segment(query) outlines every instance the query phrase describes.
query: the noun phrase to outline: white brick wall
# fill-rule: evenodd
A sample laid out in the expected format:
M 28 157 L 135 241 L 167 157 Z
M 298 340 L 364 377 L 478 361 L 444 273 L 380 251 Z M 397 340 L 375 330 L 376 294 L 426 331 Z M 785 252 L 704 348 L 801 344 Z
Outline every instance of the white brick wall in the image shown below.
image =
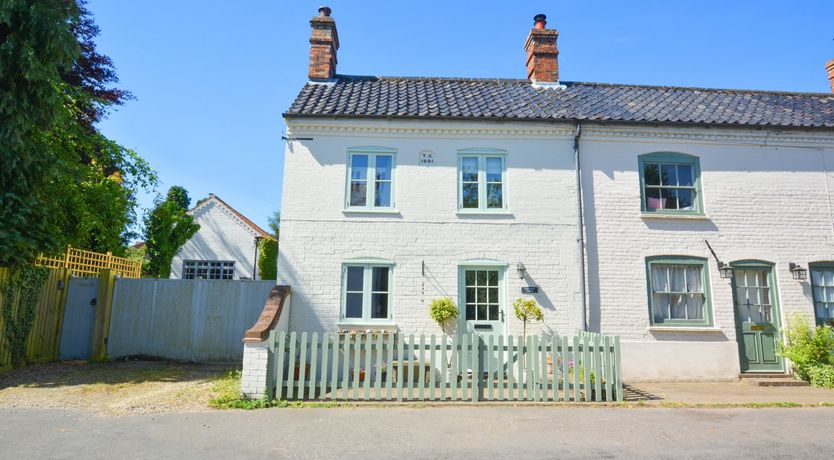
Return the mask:
M 395 260 L 393 319 L 404 333 L 438 333 L 426 314 L 430 299 L 443 295 L 457 296 L 457 264 L 466 259 L 491 258 L 509 263 L 507 303 L 522 295 L 514 264 L 521 260 L 541 292 L 537 297 L 546 310 L 544 329 L 570 333 L 579 325 L 579 299 L 573 159 L 571 127 L 560 125 L 497 123 L 316 121 L 317 125 L 289 125 L 294 135 L 315 138 L 287 144 L 278 283 L 292 285 L 295 298 L 290 330 L 334 331 L 339 317 L 341 261 L 354 257 L 380 257 Z M 828 169 L 834 164 L 834 137 L 811 133 L 785 140 L 786 135 L 745 130 L 585 127 L 582 142 L 588 264 L 589 329 L 622 336 L 625 345 L 639 342 L 640 359 L 623 359 L 630 378 L 731 378 L 738 370 L 730 281 L 721 279 L 703 240 L 708 239 L 724 262 L 756 258 L 774 262 L 782 319 L 795 312 L 812 315 L 809 284 L 792 280 L 786 263 L 834 260 Z M 718 333 L 650 333 L 644 258 L 656 255 L 683 255 L 708 257 L 714 320 Z M 641 218 L 638 155 L 658 151 L 686 153 L 700 158 L 706 218 L 694 220 Z M 468 218 L 456 215 L 456 151 L 473 146 L 506 149 L 508 172 L 507 195 L 511 216 L 500 218 Z M 358 146 L 390 147 L 397 150 L 396 197 L 397 215 L 343 214 L 347 148 Z M 435 166 L 418 166 L 418 152 L 433 150 Z M 735 356 L 736 362 L 715 366 L 709 361 Z M 520 325 L 511 318 L 510 333 L 520 333 Z M 687 354 L 675 362 L 668 361 L 676 351 Z M 421 276 L 422 261 L 427 265 L 429 276 Z
M 222 209 L 222 205 L 213 200 L 196 210 L 193 216 L 196 223 L 200 224 L 201 228 L 193 237 L 186 242 L 172 261 L 172 267 L 171 278 L 182 278 L 183 261 L 188 260 L 202 260 L 235 261 L 234 279 L 251 278 L 253 274 L 253 262 L 255 255 L 255 235 L 243 225 Z
M 269 354 L 268 342 L 244 342 L 243 366 L 241 382 L 241 392 L 245 395 L 252 399 L 259 399 L 263 397 L 265 393 Z

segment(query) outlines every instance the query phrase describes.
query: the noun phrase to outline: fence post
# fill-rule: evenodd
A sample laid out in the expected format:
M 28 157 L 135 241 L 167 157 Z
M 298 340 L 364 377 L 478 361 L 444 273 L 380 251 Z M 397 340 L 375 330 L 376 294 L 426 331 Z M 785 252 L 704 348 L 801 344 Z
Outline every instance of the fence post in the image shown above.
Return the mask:
M 114 270 L 107 268 L 100 271 L 99 278 L 100 281 L 96 307 L 95 324 L 93 332 L 92 355 L 92 360 L 105 360 L 107 353 L 107 341 L 109 333 L 109 328 L 114 288 L 116 279 L 116 274 Z

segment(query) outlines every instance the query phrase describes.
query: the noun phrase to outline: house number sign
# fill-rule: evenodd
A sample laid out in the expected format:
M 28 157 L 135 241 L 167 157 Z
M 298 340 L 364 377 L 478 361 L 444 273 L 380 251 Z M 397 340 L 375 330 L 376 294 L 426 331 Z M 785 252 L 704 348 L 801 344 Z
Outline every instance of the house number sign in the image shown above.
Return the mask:
M 539 292 L 539 287 L 537 286 L 526 286 L 528 287 L 523 287 L 521 288 L 521 292 L 525 294 L 534 294 Z
M 433 165 L 433 152 L 431 151 L 426 150 L 419 153 L 419 164 L 424 166 L 428 166 Z

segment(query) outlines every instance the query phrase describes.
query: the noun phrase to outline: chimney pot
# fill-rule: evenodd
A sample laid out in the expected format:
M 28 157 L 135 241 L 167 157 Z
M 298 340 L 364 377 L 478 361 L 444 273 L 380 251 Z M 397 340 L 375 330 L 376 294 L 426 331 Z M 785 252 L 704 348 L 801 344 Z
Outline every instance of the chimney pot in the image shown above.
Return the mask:
M 308 76 L 311 81 L 328 81 L 334 79 L 336 75 L 337 55 L 337 51 L 339 47 L 339 43 L 335 20 L 330 16 L 331 12 L 330 8 L 326 6 L 322 6 L 318 9 L 319 15 L 314 17 L 310 21 L 311 28 L 310 43 L 310 56 L 308 70 Z
M 322 6 L 318 8 L 319 15 L 323 17 L 328 17 L 330 16 L 332 11 L 330 7 L 326 6 Z
M 545 29 L 546 23 L 546 15 L 544 14 L 537 14 L 534 18 L 534 28 L 540 30 Z

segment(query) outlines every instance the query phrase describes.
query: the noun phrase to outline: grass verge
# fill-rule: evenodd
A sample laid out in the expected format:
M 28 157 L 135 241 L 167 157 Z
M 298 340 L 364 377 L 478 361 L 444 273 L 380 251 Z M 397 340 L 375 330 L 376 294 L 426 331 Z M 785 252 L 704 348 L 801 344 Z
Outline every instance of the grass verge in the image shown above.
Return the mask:
M 249 410 L 275 407 L 282 408 L 292 408 L 296 407 L 317 408 L 342 407 L 350 406 L 350 404 L 334 402 L 320 402 L 290 401 L 264 398 L 260 399 L 249 399 L 242 394 L 240 388 L 241 370 L 231 370 L 212 380 L 212 396 L 208 404 L 210 407 L 218 409 L 240 409 Z

